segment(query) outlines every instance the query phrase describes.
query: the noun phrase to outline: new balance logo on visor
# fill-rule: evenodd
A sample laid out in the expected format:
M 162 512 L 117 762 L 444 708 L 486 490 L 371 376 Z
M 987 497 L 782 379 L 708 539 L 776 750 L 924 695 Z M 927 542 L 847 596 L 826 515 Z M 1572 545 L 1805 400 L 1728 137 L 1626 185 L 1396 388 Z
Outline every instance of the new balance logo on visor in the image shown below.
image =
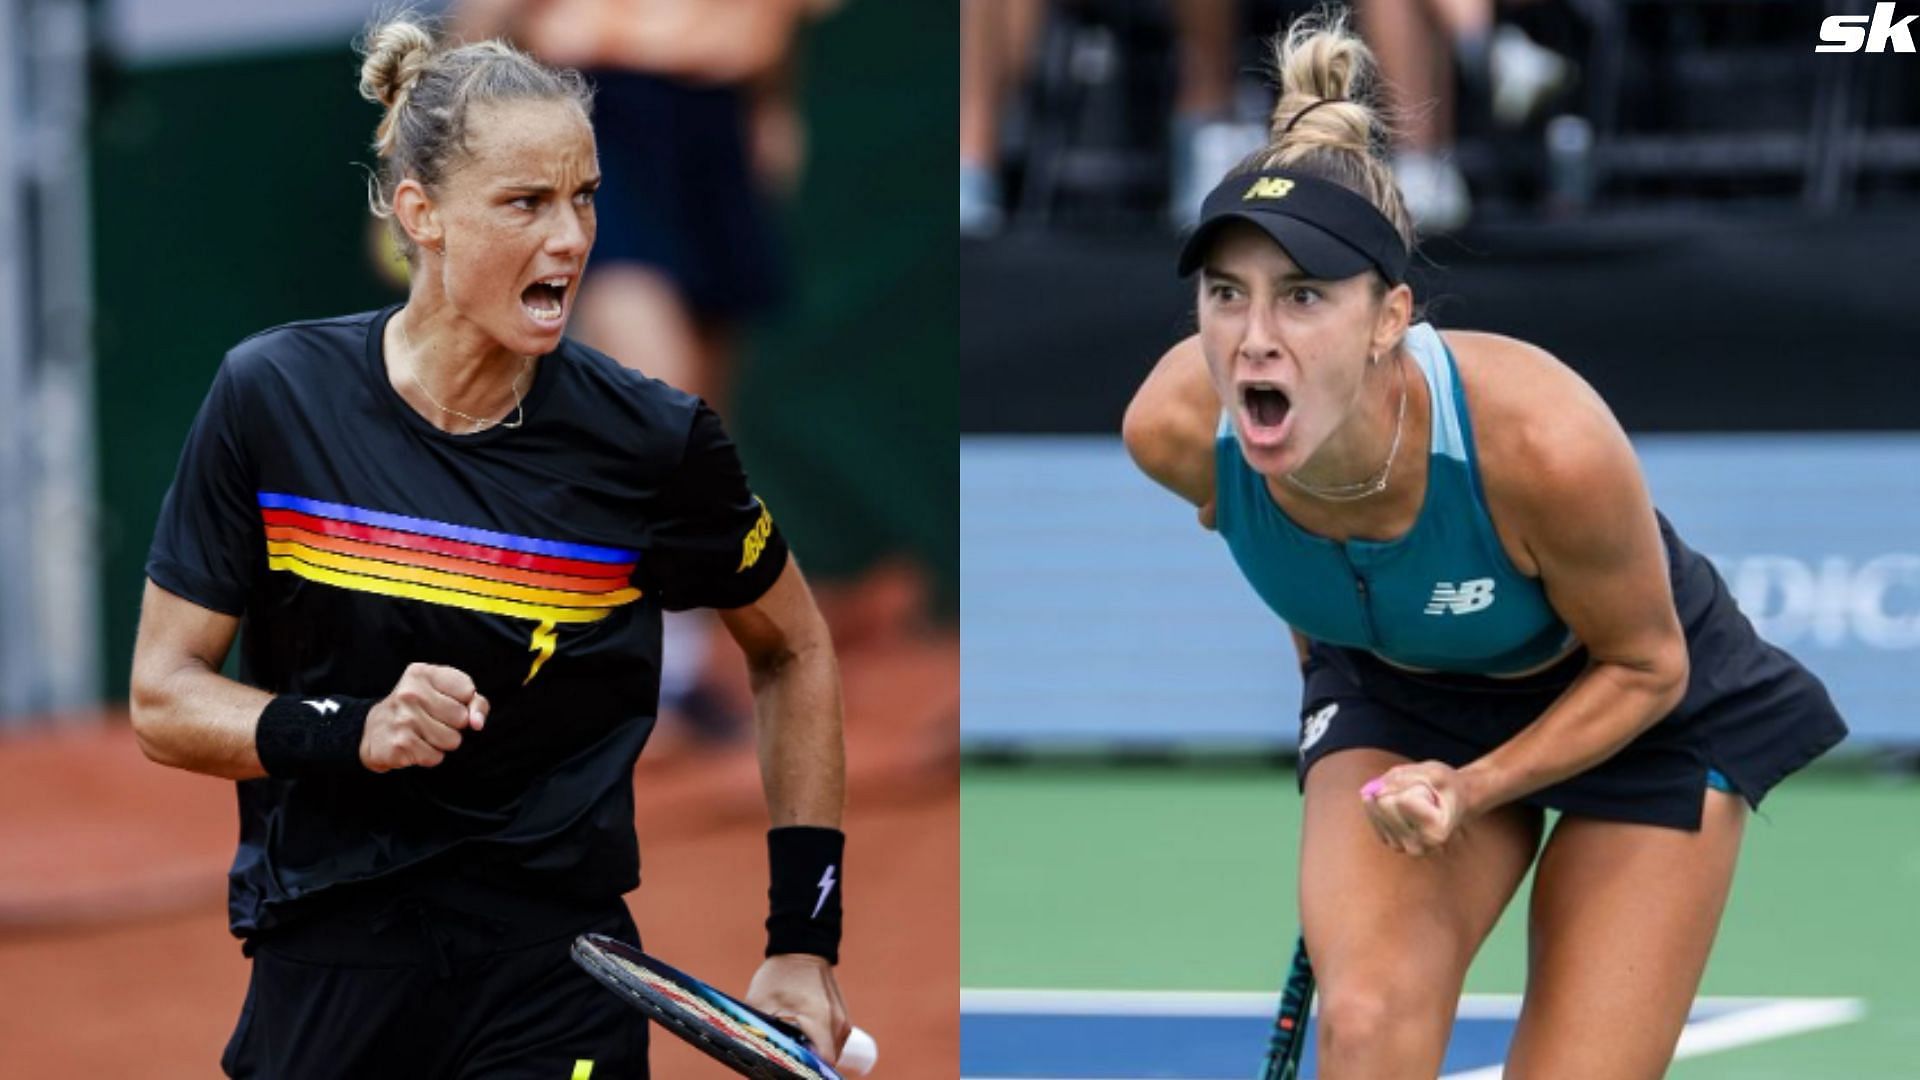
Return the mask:
M 1821 24 L 1820 40 L 1824 43 L 1816 46 L 1816 52 L 1916 53 L 1916 46 L 1910 26 L 1920 15 L 1908 15 L 1895 22 L 1896 6 L 1894 2 L 1876 3 L 1872 15 L 1835 15 L 1826 17 Z
M 1294 182 L 1290 179 L 1269 177 L 1256 180 L 1243 195 L 1243 200 L 1266 199 L 1282 199 L 1294 188 Z
M 1493 605 L 1495 581 L 1489 577 L 1464 581 L 1457 584 L 1450 582 L 1438 582 L 1424 610 L 1424 614 L 1437 616 L 1446 614 L 1463 615 L 1483 610 Z
M 340 706 L 335 700 L 330 699 L 315 700 L 309 699 L 302 702 L 313 708 L 323 716 L 328 715 L 339 710 Z

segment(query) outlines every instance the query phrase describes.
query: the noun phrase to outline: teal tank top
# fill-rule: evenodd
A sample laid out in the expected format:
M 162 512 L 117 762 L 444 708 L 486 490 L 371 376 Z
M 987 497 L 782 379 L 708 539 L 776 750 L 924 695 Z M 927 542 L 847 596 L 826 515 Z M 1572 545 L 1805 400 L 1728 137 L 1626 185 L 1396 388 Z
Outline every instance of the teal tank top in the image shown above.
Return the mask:
M 1226 417 L 1216 443 L 1216 525 L 1244 576 L 1265 603 L 1292 627 L 1314 640 L 1369 651 L 1405 667 L 1486 675 L 1519 673 L 1559 657 L 1574 644 L 1570 631 L 1551 608 L 1539 582 L 1520 573 L 1503 550 L 1483 500 L 1467 407 L 1450 351 L 1432 326 L 1422 323 L 1409 329 L 1404 342 L 1430 388 L 1432 432 L 1426 494 L 1416 521 L 1404 536 L 1391 541 L 1334 541 L 1301 529 L 1274 503 L 1263 477 L 1248 466 Z

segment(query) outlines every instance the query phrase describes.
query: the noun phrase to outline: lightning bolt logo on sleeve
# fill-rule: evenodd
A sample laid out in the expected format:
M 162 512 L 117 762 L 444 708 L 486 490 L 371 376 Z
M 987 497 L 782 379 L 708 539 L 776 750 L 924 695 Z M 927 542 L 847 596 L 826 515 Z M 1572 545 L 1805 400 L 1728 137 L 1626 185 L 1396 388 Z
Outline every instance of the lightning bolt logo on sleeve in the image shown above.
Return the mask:
M 829 864 L 818 884 L 820 895 L 810 918 L 817 918 L 822 910 L 836 883 L 835 877 L 836 865 Z

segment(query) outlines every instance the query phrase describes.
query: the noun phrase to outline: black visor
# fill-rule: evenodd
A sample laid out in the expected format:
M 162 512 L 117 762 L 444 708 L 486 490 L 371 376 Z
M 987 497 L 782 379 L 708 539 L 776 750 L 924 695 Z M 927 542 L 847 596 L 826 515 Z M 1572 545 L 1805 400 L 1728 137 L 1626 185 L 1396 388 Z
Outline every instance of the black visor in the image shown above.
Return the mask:
M 1204 199 L 1200 220 L 1181 251 L 1177 270 L 1184 277 L 1201 268 L 1208 247 L 1226 221 L 1243 220 L 1258 226 L 1283 248 L 1291 260 L 1306 274 L 1319 280 L 1339 280 L 1377 269 L 1390 285 L 1402 282 L 1410 255 L 1397 230 L 1367 199 L 1335 183 L 1281 171 L 1266 171 L 1228 177 Z

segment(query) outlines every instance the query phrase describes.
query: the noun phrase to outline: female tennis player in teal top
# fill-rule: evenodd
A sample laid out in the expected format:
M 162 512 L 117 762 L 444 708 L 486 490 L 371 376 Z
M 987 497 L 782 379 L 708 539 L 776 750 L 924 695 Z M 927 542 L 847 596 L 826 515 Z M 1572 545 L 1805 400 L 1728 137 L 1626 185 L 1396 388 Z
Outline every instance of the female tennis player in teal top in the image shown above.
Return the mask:
M 1140 390 L 1125 419 L 1125 443 L 1143 471 L 1201 509 L 1261 598 L 1293 628 L 1307 676 L 1300 745 L 1305 806 L 1300 895 L 1305 939 L 1320 983 L 1319 1060 L 1322 1078 L 1433 1077 L 1439 1070 L 1467 966 L 1530 866 L 1534 868 L 1527 995 L 1505 1075 L 1527 1079 L 1660 1077 L 1686 1020 L 1728 894 L 1746 813 L 1774 784 L 1839 741 L 1846 730 L 1819 680 L 1754 634 L 1709 563 L 1683 545 L 1652 505 L 1630 443 L 1603 402 L 1575 373 L 1536 346 L 1491 334 L 1439 331 L 1418 320 L 1405 274 L 1414 235 L 1381 146 L 1370 53 L 1337 17 L 1299 21 L 1278 49 L 1282 89 L 1270 142 L 1209 195 L 1179 268 L 1197 276 L 1198 334 L 1170 350 Z M 1563 812 L 1543 847 L 1543 813 Z

